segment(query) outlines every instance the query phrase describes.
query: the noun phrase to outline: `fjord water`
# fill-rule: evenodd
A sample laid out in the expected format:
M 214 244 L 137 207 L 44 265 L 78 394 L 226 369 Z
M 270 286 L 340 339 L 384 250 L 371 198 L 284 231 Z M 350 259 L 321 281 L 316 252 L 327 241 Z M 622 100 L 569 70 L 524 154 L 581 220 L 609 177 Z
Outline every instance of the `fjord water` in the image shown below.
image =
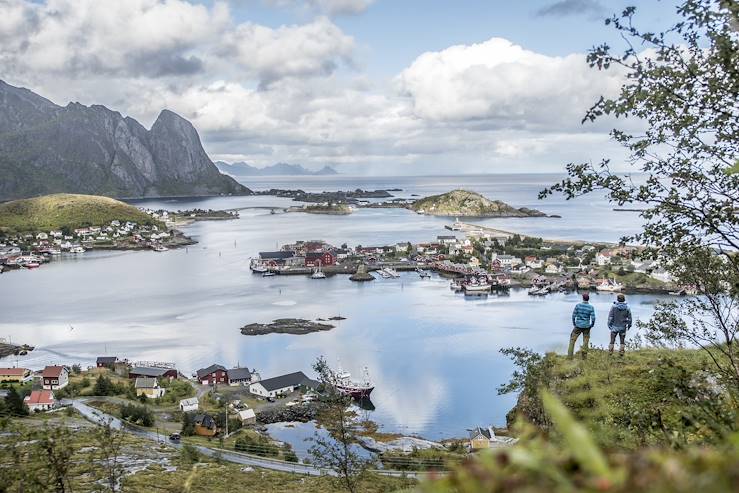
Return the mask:
M 311 374 L 311 364 L 319 354 L 357 375 L 367 366 L 376 385 L 371 400 L 377 409 L 369 414 L 387 431 L 413 433 L 435 439 L 464 435 L 466 427 L 502 423 L 516 396 L 497 396 L 496 387 L 508 380 L 513 366 L 498 350 L 510 346 L 525 346 L 541 351 L 565 349 L 570 329 L 570 316 L 577 294 L 557 294 L 535 299 L 515 289 L 509 295 L 467 298 L 453 293 L 444 278 L 421 279 L 413 273 L 363 284 L 351 283 L 345 275 L 316 281 L 302 276 L 265 278 L 249 273 L 248 258 L 283 243 L 301 239 L 324 239 L 335 244 L 364 245 L 433 240 L 451 220 L 417 215 L 400 209 L 362 209 L 349 216 L 274 214 L 261 207 L 292 205 L 291 201 L 268 196 L 136 201 L 136 205 L 153 208 L 243 208 L 239 220 L 195 223 L 184 230 L 199 243 L 186 249 L 164 252 L 91 252 L 53 262 L 33 271 L 17 271 L 0 275 L 0 336 L 38 346 L 37 350 L 16 362 L 35 369 L 50 363 L 93 363 L 96 356 L 106 354 L 137 360 L 170 361 L 186 374 L 212 363 L 250 366 L 266 377 L 297 370 Z M 559 177 L 548 175 L 491 175 L 474 177 L 352 178 L 343 177 L 255 178 L 246 183 L 254 189 L 299 188 L 306 190 L 404 188 L 396 196 L 427 195 L 463 187 L 518 206 L 534 207 L 563 218 L 489 219 L 479 221 L 489 226 L 558 238 L 613 241 L 639 227 L 637 214 L 612 211 L 607 202 L 591 198 L 567 203 L 559 198 L 539 202 L 536 193 Z M 331 331 L 299 336 L 290 335 L 242 336 L 240 326 L 284 317 L 325 318 L 335 315 L 346 317 Z M 595 344 L 606 345 L 608 337 L 605 321 L 613 295 L 592 295 L 598 318 L 592 339 Z M 628 297 L 636 318 L 648 318 L 659 296 L 635 295 Z

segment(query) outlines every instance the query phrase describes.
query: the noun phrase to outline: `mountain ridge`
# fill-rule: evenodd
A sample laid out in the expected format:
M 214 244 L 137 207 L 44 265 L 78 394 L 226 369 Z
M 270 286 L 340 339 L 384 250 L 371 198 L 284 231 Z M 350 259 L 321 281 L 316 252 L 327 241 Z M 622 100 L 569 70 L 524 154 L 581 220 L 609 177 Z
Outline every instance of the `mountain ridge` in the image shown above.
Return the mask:
M 75 102 L 60 106 L 26 88 L 15 87 L 0 80 L 0 173 L 4 178 L 0 183 L 0 200 L 9 200 L 55 193 L 77 193 L 131 198 L 148 197 L 235 194 L 250 194 L 250 190 L 231 177 L 221 174 L 205 152 L 196 129 L 189 121 L 167 109 L 162 110 L 149 130 L 135 119 L 98 104 L 88 106 Z
M 243 161 L 239 162 L 230 163 L 223 161 L 216 161 L 215 164 L 222 173 L 226 173 L 233 176 L 243 177 L 250 176 L 328 176 L 340 174 L 336 170 L 327 165 L 319 170 L 315 171 L 307 169 L 299 164 L 293 164 L 281 162 L 262 168 L 255 167 Z

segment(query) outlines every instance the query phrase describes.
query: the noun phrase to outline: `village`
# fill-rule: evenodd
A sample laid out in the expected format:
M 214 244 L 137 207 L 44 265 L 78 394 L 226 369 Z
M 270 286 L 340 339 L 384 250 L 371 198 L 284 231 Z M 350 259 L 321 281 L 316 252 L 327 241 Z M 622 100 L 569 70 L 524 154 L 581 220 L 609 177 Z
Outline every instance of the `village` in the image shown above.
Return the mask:
M 543 295 L 562 290 L 594 290 L 612 292 L 642 292 L 690 294 L 691 288 L 675 286 L 671 277 L 661 265 L 641 256 L 642 251 L 635 247 L 610 244 L 548 240 L 457 222 L 446 228 L 457 234 L 438 235 L 434 241 L 420 243 L 400 242 L 390 245 L 332 245 L 322 240 L 303 240 L 283 245 L 277 251 L 264 251 L 251 261 L 251 270 L 266 277 L 277 275 L 308 275 L 314 279 L 324 279 L 327 275 L 348 274 L 352 281 L 370 281 L 377 278 L 398 278 L 401 271 L 413 271 L 425 279 L 433 271 L 451 279 L 450 287 L 466 294 L 481 294 L 513 287 L 527 287 L 531 295 Z
M 161 252 L 194 244 L 194 241 L 175 228 L 196 221 L 234 219 L 239 217 L 238 212 L 195 209 L 177 212 L 143 209 L 144 213 L 151 217 L 151 221 L 146 224 L 130 221 L 111 220 L 108 224 L 87 226 L 72 229 L 66 228 L 55 230 L 9 234 L 0 231 L 0 273 L 14 269 L 34 269 L 61 256 L 76 256 L 91 250 L 150 250 Z

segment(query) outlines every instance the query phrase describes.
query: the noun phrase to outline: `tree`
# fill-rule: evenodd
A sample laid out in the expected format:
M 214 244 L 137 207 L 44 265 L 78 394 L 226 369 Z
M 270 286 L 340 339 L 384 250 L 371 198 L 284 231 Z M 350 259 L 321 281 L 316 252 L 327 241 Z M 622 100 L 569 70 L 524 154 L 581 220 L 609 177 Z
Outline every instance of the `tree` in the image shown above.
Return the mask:
M 93 388 L 93 395 L 103 396 L 112 395 L 112 383 L 110 379 L 102 375 L 99 375 Z
M 182 418 L 182 423 L 181 436 L 190 436 L 194 435 L 195 431 L 195 427 L 194 418 L 192 414 L 188 412 L 184 412 Z
M 23 398 L 14 387 L 11 387 L 8 394 L 5 398 L 5 406 L 7 411 L 10 415 L 19 416 L 27 416 L 29 413 L 28 407 L 24 404 Z
M 583 123 L 607 116 L 632 118 L 643 131 L 611 130 L 611 137 L 623 146 L 629 155 L 627 162 L 644 177 L 614 172 L 608 158 L 597 163 L 567 164 L 568 178 L 541 193 L 542 197 L 561 191 L 568 199 L 598 190 L 604 191 L 608 200 L 619 205 L 636 204 L 645 223 L 643 231 L 622 240 L 638 242 L 645 247 L 644 255 L 657 261 L 672 274 L 678 284 L 695 288 L 700 296 L 659 305 L 652 320 L 646 325 L 647 339 L 657 344 L 678 346 L 686 344 L 700 346 L 710 355 L 718 374 L 735 395 L 739 393 L 739 351 L 736 338 L 739 333 L 739 225 L 739 174 L 735 173 L 739 150 L 739 6 L 736 1 L 716 0 L 684 0 L 677 10 L 681 20 L 661 33 L 644 32 L 635 26 L 636 8 L 630 7 L 605 22 L 613 26 L 627 43 L 623 52 L 614 52 L 607 43 L 593 48 L 587 57 L 591 67 L 606 71 L 618 66 L 626 75 L 618 97 L 602 98 L 586 113 Z
M 111 492 L 123 492 L 123 487 L 122 480 L 126 470 L 120 461 L 121 451 L 123 444 L 124 435 L 121 431 L 114 428 L 109 420 L 103 425 L 99 427 L 95 430 L 95 436 L 97 443 L 97 456 L 103 468 L 105 481 Z
M 320 468 L 332 469 L 337 475 L 337 480 L 341 486 L 351 493 L 357 492 L 360 483 L 372 462 L 357 453 L 356 448 L 361 428 L 356 418 L 356 414 L 350 409 L 351 398 L 338 391 L 334 385 L 337 379 L 335 374 L 328 365 L 322 356 L 312 365 L 319 377 L 323 391 L 318 400 L 318 422 L 328 431 L 328 436 L 322 436 L 317 433 L 312 439 L 313 445 L 309 450 L 314 465 Z
M 72 457 L 74 453 L 72 434 L 68 428 L 60 426 L 56 426 L 51 428 L 47 427 L 37 432 L 35 445 L 39 455 L 44 465 L 44 469 L 47 475 L 46 484 L 50 485 L 56 493 L 63 493 L 72 491 L 70 483 L 70 469 L 72 465 Z

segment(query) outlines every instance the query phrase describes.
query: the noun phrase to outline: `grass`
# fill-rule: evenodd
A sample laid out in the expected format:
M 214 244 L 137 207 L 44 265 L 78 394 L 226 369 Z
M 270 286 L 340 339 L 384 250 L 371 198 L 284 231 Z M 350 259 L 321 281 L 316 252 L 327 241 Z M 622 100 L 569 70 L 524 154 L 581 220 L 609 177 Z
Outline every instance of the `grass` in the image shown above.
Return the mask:
M 15 232 L 33 232 L 55 230 L 71 230 L 82 227 L 107 225 L 114 220 L 136 222 L 140 224 L 163 226 L 160 222 L 154 220 L 147 214 L 132 206 L 111 198 L 91 195 L 69 194 L 54 194 L 34 198 L 11 201 L 0 205 L 0 231 Z

